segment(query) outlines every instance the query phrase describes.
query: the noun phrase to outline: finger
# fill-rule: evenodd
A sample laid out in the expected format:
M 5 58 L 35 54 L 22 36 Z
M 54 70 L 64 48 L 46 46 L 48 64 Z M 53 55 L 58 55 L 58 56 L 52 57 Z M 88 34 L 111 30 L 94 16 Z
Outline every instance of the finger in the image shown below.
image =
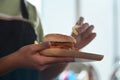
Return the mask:
M 73 25 L 71 36 L 74 36 L 74 38 L 77 34 L 78 36 L 78 33 L 76 29 L 80 28 L 82 26 L 84 19 L 83 17 L 80 17 L 76 24 L 75 25 L 74 27 Z
M 33 53 L 35 52 L 39 52 L 50 47 L 50 43 L 48 42 L 44 42 L 40 44 L 35 44 L 29 45 L 29 49 L 30 47 L 29 51 L 30 49 Z
M 38 71 L 42 71 L 49 67 L 53 66 L 51 65 L 43 65 L 45 66 L 41 65 L 37 65 L 36 68 Z
M 55 63 L 57 64 L 53 63 L 49 63 L 51 64 L 41 65 L 37 65 L 33 68 L 35 68 L 40 71 L 42 71 L 51 67 L 53 67 L 51 68 L 55 67 L 54 70 L 56 67 L 57 65 L 57 67 L 60 66 L 58 67 L 62 66 L 60 67 L 65 66 L 68 64 L 66 63 Z
M 77 43 L 75 46 L 75 48 L 80 49 L 81 49 L 85 46 L 87 45 L 96 37 L 96 33 L 91 33 L 90 35 L 81 42 Z
M 83 24 L 84 18 L 82 17 L 80 17 L 76 24 L 77 25 L 82 25 L 82 22 Z
M 73 31 L 71 35 L 72 36 L 76 39 L 78 36 L 82 36 L 81 35 L 85 30 L 86 32 L 86 30 L 89 26 L 89 24 L 88 23 L 84 23 L 81 27 L 74 29 L 76 30 L 78 34 L 76 35 Z
M 72 34 L 71 36 L 76 39 L 78 38 L 78 35 Z
M 75 38 L 78 36 L 73 33 L 70 35 Z
M 45 49 L 50 48 L 50 44 L 51 46 L 50 42 L 41 42 L 43 43 L 39 44 L 40 49 L 39 50 L 41 51 Z
M 83 33 L 89 26 L 89 24 L 88 23 L 84 23 L 82 26 L 75 30 L 80 34 Z
M 75 61 L 74 60 L 73 58 L 63 57 L 64 58 L 57 57 L 53 57 L 55 58 L 51 58 L 48 62 L 47 60 L 47 64 L 49 64 L 54 63 L 52 64 L 56 63 L 54 64 L 58 63 L 71 62 Z
M 94 28 L 94 26 L 92 25 L 88 27 L 81 35 L 82 39 L 83 39 L 89 36 L 90 33 L 92 33 L 92 31 Z
M 73 58 L 63 57 L 46 57 L 44 56 L 40 58 L 42 59 L 38 61 L 40 61 L 40 65 L 53 64 L 66 62 L 73 62 L 75 60 Z

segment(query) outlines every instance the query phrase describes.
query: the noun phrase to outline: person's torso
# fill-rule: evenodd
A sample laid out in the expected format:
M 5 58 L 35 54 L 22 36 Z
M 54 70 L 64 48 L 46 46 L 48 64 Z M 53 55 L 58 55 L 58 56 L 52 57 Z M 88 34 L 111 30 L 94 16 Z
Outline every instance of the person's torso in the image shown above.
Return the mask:
M 33 25 L 30 25 L 32 24 L 26 21 L 18 20 L 4 20 L 0 19 L 0 57 L 3 57 L 18 50 L 20 48 L 24 46 L 29 44 L 33 44 L 33 43 L 36 39 L 36 35 L 34 30 Z M 39 76 L 39 72 L 35 70 L 30 69 L 20 68 L 21 69 L 17 69 L 13 71 L 12 71 L 5 75 L 0 77 L 0 80 L 38 80 Z M 0 13 L 14 16 L 18 16 L 22 14 L 21 13 L 19 7 L 14 7 L 14 8 L 12 6 L 14 5 L 11 4 L 12 2 L 10 0 L 6 0 L 4 0 L 9 2 L 3 4 L 7 4 L 6 5 L 10 2 L 11 5 L 8 5 L 8 6 L 3 8 L 4 9 L 3 11 L 0 4 Z M 13 3 L 13 4 L 15 4 L 14 6 L 18 6 L 17 2 L 15 3 L 17 4 Z M 18 1 L 18 2 L 21 0 L 13 0 L 13 2 L 16 1 Z M 0 2 L 1 5 L 2 0 Z M 10 6 L 11 6 L 10 8 L 8 7 Z M 12 8 L 13 8 L 13 10 L 11 10 Z M 19 10 L 18 11 L 18 12 L 15 11 Z M 11 12 L 8 11 L 10 10 Z M 6 9 L 8 8 L 10 9 Z

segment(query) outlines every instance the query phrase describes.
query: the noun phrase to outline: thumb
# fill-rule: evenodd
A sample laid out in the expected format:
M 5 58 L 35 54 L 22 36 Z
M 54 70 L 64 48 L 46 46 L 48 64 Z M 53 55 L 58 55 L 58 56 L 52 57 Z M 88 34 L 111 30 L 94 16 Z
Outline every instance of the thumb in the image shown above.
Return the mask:
M 41 51 L 45 49 L 50 48 L 50 44 L 51 46 L 50 42 L 43 42 L 39 44 L 40 48 L 40 52 Z

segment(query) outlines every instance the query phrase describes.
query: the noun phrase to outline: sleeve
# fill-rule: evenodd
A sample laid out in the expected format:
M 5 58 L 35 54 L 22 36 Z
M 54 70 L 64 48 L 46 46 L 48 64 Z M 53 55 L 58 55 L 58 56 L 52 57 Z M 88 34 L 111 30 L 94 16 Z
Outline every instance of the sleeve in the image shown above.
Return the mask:
M 43 38 L 43 30 L 40 18 L 40 16 L 37 11 L 36 7 L 29 3 L 28 3 L 27 7 L 28 7 L 29 16 L 29 20 L 33 26 L 37 36 L 37 40 L 40 42 L 42 42 Z
M 41 42 L 42 42 L 43 38 L 43 30 L 41 22 L 39 16 L 38 19 L 38 26 L 37 24 L 35 29 L 38 36 L 38 41 Z

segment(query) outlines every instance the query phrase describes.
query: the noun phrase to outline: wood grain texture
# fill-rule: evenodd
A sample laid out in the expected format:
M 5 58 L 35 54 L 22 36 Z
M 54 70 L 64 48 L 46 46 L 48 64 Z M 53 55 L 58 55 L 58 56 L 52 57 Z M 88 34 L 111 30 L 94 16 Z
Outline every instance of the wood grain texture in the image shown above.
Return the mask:
M 40 52 L 42 55 L 54 57 L 71 57 L 78 58 L 91 60 L 100 61 L 103 59 L 104 55 L 92 53 L 86 52 L 81 52 L 70 50 L 63 49 L 53 48 L 49 48 L 51 49 L 42 50 L 44 51 Z

